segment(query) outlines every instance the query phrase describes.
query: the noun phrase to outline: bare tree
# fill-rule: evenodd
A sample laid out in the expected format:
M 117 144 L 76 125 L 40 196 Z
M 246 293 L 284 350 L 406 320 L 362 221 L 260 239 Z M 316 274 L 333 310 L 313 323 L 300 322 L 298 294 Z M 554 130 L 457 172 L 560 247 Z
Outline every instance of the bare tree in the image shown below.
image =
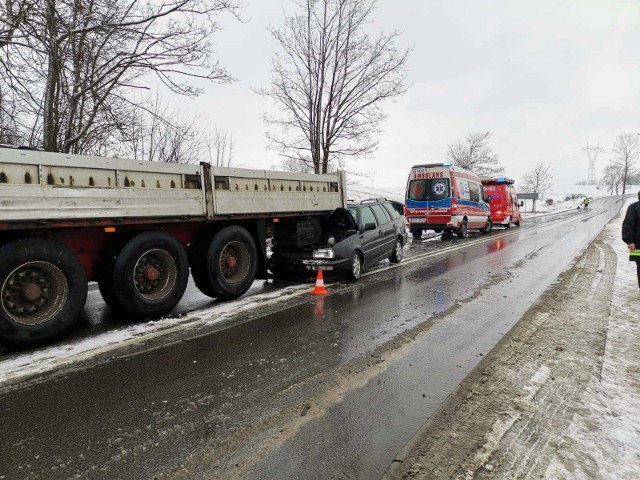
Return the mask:
M 197 163 L 204 160 L 207 154 L 206 132 L 202 131 L 199 126 L 203 123 L 196 117 L 188 116 L 176 109 L 170 110 L 156 95 L 155 99 L 139 103 L 138 107 L 131 109 L 131 116 L 121 127 L 119 132 L 121 140 L 116 143 L 124 150 L 123 155 L 130 158 L 171 163 Z
M 626 191 L 626 187 L 628 183 L 628 177 L 635 173 L 635 162 L 640 154 L 640 138 L 637 134 L 629 133 L 621 134 L 616 138 L 613 147 L 613 152 L 622 169 L 622 194 L 624 195 Z
M 215 126 L 213 131 L 204 135 L 204 143 L 208 155 L 209 163 L 215 166 L 221 166 L 228 167 L 232 164 L 236 151 L 235 141 L 233 135 L 225 130 L 217 126 Z
M 281 51 L 272 59 L 272 80 L 270 89 L 261 89 L 257 92 L 273 99 L 280 108 L 280 116 L 263 115 L 267 125 L 281 129 L 281 134 L 266 133 L 271 146 L 285 157 L 309 165 L 315 173 L 327 173 L 330 163 L 344 157 L 367 156 L 377 148 L 381 122 L 385 117 L 380 105 L 384 100 L 396 98 L 407 90 L 405 68 L 409 50 L 398 50 L 396 40 L 400 34 L 396 31 L 373 38 L 367 32 L 375 6 L 375 0 L 298 0 L 299 14 L 285 17 L 284 27 L 270 31 Z
M 100 143 L 99 136 L 111 128 L 118 128 L 122 121 L 122 106 L 128 102 L 132 91 L 145 87 L 150 74 L 177 94 L 196 96 L 201 90 L 188 83 L 190 79 L 228 82 L 233 79 L 212 57 L 211 35 L 220 28 L 215 19 L 223 12 L 238 13 L 240 7 L 236 0 L 118 0 L 106 2 L 68 0 L 6 0 L 5 13 L 0 19 L 0 85 L 8 87 L 17 97 L 22 108 L 20 115 L 26 130 L 31 130 L 31 141 L 41 143 L 46 150 L 81 153 L 92 146 L 86 144 L 85 139 L 93 139 L 94 147 Z
M 481 176 L 488 177 L 494 176 L 502 173 L 504 169 L 499 163 L 498 156 L 491 148 L 488 143 L 491 136 L 491 132 L 488 131 L 484 132 L 474 132 L 467 135 L 464 141 L 459 141 L 453 144 L 448 145 L 446 158 L 455 165 L 462 168 L 470 170 Z
M 601 181 L 608 189 L 611 195 L 615 192 L 616 195 L 618 195 L 623 182 L 624 172 L 624 165 L 620 162 L 615 160 L 611 160 L 605 168 L 603 177 Z
M 536 164 L 532 170 L 524 174 L 522 183 L 521 184 L 523 192 L 539 194 L 543 193 L 551 187 L 553 176 L 550 163 L 545 163 L 541 161 Z M 535 212 L 536 199 L 533 199 L 533 211 Z

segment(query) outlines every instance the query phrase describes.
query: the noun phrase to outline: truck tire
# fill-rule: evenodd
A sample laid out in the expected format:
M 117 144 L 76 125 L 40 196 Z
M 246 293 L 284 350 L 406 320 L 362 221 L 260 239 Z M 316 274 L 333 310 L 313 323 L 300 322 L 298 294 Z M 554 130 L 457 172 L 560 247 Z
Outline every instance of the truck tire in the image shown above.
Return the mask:
M 127 313 L 120 302 L 116 293 L 116 284 L 114 271 L 116 262 L 123 248 L 131 238 L 122 238 L 117 240 L 109 246 L 101 256 L 98 266 L 98 286 L 102 297 L 106 304 L 113 310 L 118 313 Z
M 162 232 L 150 231 L 139 234 L 128 241 L 117 255 L 112 268 L 113 274 L 113 285 L 115 293 L 115 307 L 132 316 L 141 316 L 147 318 L 160 316 L 172 310 L 182 298 L 188 282 L 189 268 L 186 252 L 180 243 L 172 236 Z M 106 286 L 110 287 L 106 281 Z
M 209 278 L 207 264 L 207 253 L 216 232 L 208 232 L 200 235 L 193 244 L 191 251 L 190 260 L 191 274 L 197 288 L 204 294 L 213 298 L 217 298 L 217 295 L 213 288 Z
M 30 237 L 9 242 L 0 247 L 0 341 L 11 347 L 27 347 L 46 342 L 71 328 L 77 321 L 85 305 L 88 287 L 86 273 L 78 257 L 64 245 L 51 239 Z
M 195 269 L 194 281 L 198 282 L 200 290 L 207 295 L 223 300 L 228 300 L 238 298 L 248 290 L 254 281 L 257 272 L 258 254 L 254 240 L 247 230 L 238 226 L 229 226 L 211 235 L 209 242 L 205 243 L 206 247 L 199 245 L 196 261 L 203 269 Z

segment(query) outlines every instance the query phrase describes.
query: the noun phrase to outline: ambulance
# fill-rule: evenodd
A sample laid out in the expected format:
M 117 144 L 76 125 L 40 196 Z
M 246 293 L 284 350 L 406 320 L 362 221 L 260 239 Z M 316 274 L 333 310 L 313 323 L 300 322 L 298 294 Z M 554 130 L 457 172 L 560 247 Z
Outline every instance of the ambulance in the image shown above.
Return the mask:
M 495 225 L 500 225 L 509 228 L 514 224 L 517 228 L 523 220 L 520 208 L 524 206 L 524 202 L 518 200 L 516 191 L 514 185 L 514 180 L 506 177 L 494 177 L 481 180 L 487 195 L 491 197 L 490 207 L 492 220 Z
M 407 183 L 405 199 L 405 215 L 409 225 L 410 231 L 414 238 L 420 238 L 424 230 L 430 229 L 436 232 L 455 234 L 459 238 L 466 238 L 469 229 L 476 229 L 483 233 L 489 233 L 493 226 L 490 209 L 481 180 L 475 173 L 455 166 L 450 163 L 432 163 L 412 167 Z

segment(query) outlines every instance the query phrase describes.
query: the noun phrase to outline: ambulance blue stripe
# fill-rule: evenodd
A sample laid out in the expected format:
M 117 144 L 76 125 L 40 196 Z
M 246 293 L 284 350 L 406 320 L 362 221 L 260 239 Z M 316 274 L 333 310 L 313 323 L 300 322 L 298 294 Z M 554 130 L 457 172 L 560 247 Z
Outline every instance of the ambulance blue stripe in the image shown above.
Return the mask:
M 407 199 L 407 208 L 427 208 L 431 207 L 438 208 L 451 208 L 451 198 L 435 201 L 418 201 Z

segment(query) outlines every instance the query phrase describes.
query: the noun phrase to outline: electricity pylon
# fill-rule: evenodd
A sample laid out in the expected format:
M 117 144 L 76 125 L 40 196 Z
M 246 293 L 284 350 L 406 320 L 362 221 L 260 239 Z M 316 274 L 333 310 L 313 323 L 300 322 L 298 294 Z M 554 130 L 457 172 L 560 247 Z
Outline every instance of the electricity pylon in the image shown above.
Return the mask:
M 589 147 L 588 141 L 587 146 L 581 150 L 586 152 L 589 162 L 588 173 L 587 184 L 592 185 L 597 185 L 596 172 L 596 160 L 599 153 L 605 151 L 599 146 L 599 142 L 597 147 Z

